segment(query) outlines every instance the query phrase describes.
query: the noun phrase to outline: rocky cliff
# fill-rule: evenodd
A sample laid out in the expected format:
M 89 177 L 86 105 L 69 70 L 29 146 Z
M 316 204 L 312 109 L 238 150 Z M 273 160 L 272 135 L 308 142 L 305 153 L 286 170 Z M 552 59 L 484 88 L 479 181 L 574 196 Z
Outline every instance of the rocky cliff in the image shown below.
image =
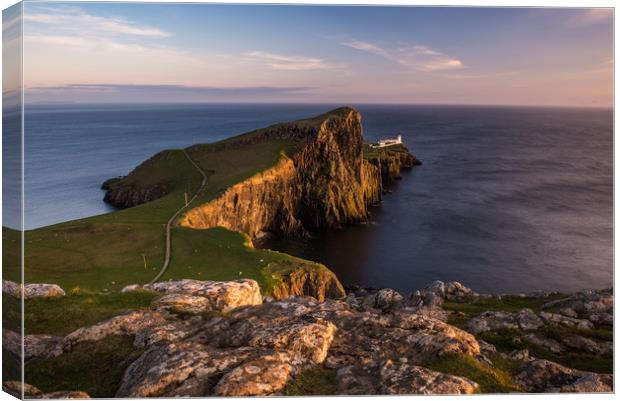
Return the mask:
M 210 202 L 189 210 L 180 220 L 181 225 L 194 228 L 207 228 L 219 226 L 247 233 L 253 237 L 259 237 L 264 231 L 281 235 L 304 235 L 313 230 L 335 227 L 366 220 L 369 206 L 380 201 L 384 183 L 400 176 L 400 169 L 411 167 L 416 164 L 416 159 L 403 147 L 394 152 L 384 152 L 366 160 L 364 153 L 364 146 L 360 113 L 352 108 L 340 108 L 315 119 L 315 124 L 299 126 L 295 123 L 283 124 L 261 132 L 260 141 L 272 138 L 286 138 L 294 135 L 296 139 L 303 138 L 304 144 L 292 155 L 282 155 L 281 159 L 275 166 L 229 188 L 217 198 Z M 251 140 L 258 140 L 255 135 Z
M 175 188 L 174 179 L 167 177 L 160 177 L 159 172 L 154 171 L 156 165 L 165 163 L 174 157 L 171 151 L 162 151 L 142 163 L 131 172 L 128 176 L 111 178 L 107 180 L 102 184 L 101 189 L 105 190 L 104 201 L 120 209 L 132 207 L 158 199 L 172 192 Z

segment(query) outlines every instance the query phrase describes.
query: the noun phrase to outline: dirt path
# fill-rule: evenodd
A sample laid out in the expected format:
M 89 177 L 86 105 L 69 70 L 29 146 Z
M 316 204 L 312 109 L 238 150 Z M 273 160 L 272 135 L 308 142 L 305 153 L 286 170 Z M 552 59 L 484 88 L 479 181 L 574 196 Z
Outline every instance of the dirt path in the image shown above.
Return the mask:
M 207 178 L 206 174 L 191 158 L 184 148 L 183 152 L 192 165 L 198 170 L 203 177 L 201 185 L 192 198 L 188 201 L 187 205 L 185 205 L 178 210 L 174 214 L 168 221 L 166 225 L 166 238 L 165 255 L 164 262 L 158 274 L 151 280 L 149 284 L 152 284 L 158 281 L 165 273 L 169 265 L 171 257 L 171 227 L 176 218 L 194 201 L 207 185 Z

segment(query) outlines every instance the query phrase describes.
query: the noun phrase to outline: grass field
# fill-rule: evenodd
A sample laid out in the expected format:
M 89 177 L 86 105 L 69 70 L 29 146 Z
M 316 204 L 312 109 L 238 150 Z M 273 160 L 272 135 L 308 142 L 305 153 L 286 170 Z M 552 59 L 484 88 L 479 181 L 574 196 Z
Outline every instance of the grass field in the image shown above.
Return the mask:
M 46 282 L 58 284 L 66 290 L 78 287 L 91 291 L 114 292 L 131 283 L 146 283 L 156 275 L 163 261 L 164 226 L 169 217 L 184 204 L 184 191 L 192 194 L 199 188 L 202 177 L 180 150 L 163 151 L 134 170 L 125 180 L 132 185 L 165 183 L 174 189 L 167 196 L 139 206 L 107 214 L 59 224 L 25 232 L 25 282 Z M 271 278 L 260 271 L 269 264 L 276 265 L 281 261 L 305 262 L 285 254 L 253 249 L 241 234 L 222 229 L 194 230 L 177 226 L 173 228 L 171 264 L 164 278 L 187 278 L 224 280 L 245 277 L 256 279 L 266 291 L 270 288 Z M 194 204 L 203 203 L 215 197 L 230 186 L 274 165 L 285 154 L 293 152 L 300 142 L 275 139 L 222 148 L 219 143 L 193 146 L 187 151 L 208 175 L 208 185 Z M 19 249 L 10 245 L 19 243 L 19 233 L 5 228 L 3 273 L 6 279 L 19 281 L 19 268 L 13 261 L 17 260 Z M 247 138 L 251 133 L 226 142 Z

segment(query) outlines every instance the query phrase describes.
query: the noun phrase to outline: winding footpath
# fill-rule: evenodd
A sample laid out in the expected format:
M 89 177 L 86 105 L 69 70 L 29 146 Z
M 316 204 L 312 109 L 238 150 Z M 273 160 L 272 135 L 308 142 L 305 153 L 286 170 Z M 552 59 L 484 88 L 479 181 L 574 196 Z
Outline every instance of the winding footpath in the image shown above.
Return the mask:
M 170 263 L 171 257 L 171 231 L 172 225 L 177 217 L 194 201 L 205 188 L 207 184 L 207 175 L 189 155 L 184 148 L 182 151 L 191 164 L 198 170 L 203 177 L 201 185 L 192 198 L 183 206 L 173 214 L 166 224 L 165 255 L 164 262 L 159 272 L 148 284 L 152 284 L 158 281 L 165 273 Z

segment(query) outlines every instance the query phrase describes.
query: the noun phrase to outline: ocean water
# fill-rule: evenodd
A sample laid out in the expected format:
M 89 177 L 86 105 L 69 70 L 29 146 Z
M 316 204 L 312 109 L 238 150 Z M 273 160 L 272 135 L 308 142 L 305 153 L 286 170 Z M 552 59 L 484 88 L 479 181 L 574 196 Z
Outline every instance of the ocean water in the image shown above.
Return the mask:
M 460 281 L 481 292 L 517 292 L 537 289 L 571 291 L 584 288 L 613 286 L 613 115 L 612 110 L 488 107 L 361 105 L 366 139 L 373 140 L 401 132 L 405 143 L 424 164 L 403 175 L 403 179 L 392 186 L 379 207 L 373 208 L 371 220 L 366 224 L 318 233 L 310 240 L 283 239 L 267 243 L 269 247 L 327 264 L 344 283 L 412 291 L 435 279 Z M 119 105 L 111 106 L 30 106 L 25 117 L 26 182 L 25 187 L 26 228 L 33 228 L 112 211 L 102 200 L 101 182 L 110 177 L 122 175 L 159 150 L 213 141 L 274 123 L 319 114 L 333 107 L 329 105 Z

